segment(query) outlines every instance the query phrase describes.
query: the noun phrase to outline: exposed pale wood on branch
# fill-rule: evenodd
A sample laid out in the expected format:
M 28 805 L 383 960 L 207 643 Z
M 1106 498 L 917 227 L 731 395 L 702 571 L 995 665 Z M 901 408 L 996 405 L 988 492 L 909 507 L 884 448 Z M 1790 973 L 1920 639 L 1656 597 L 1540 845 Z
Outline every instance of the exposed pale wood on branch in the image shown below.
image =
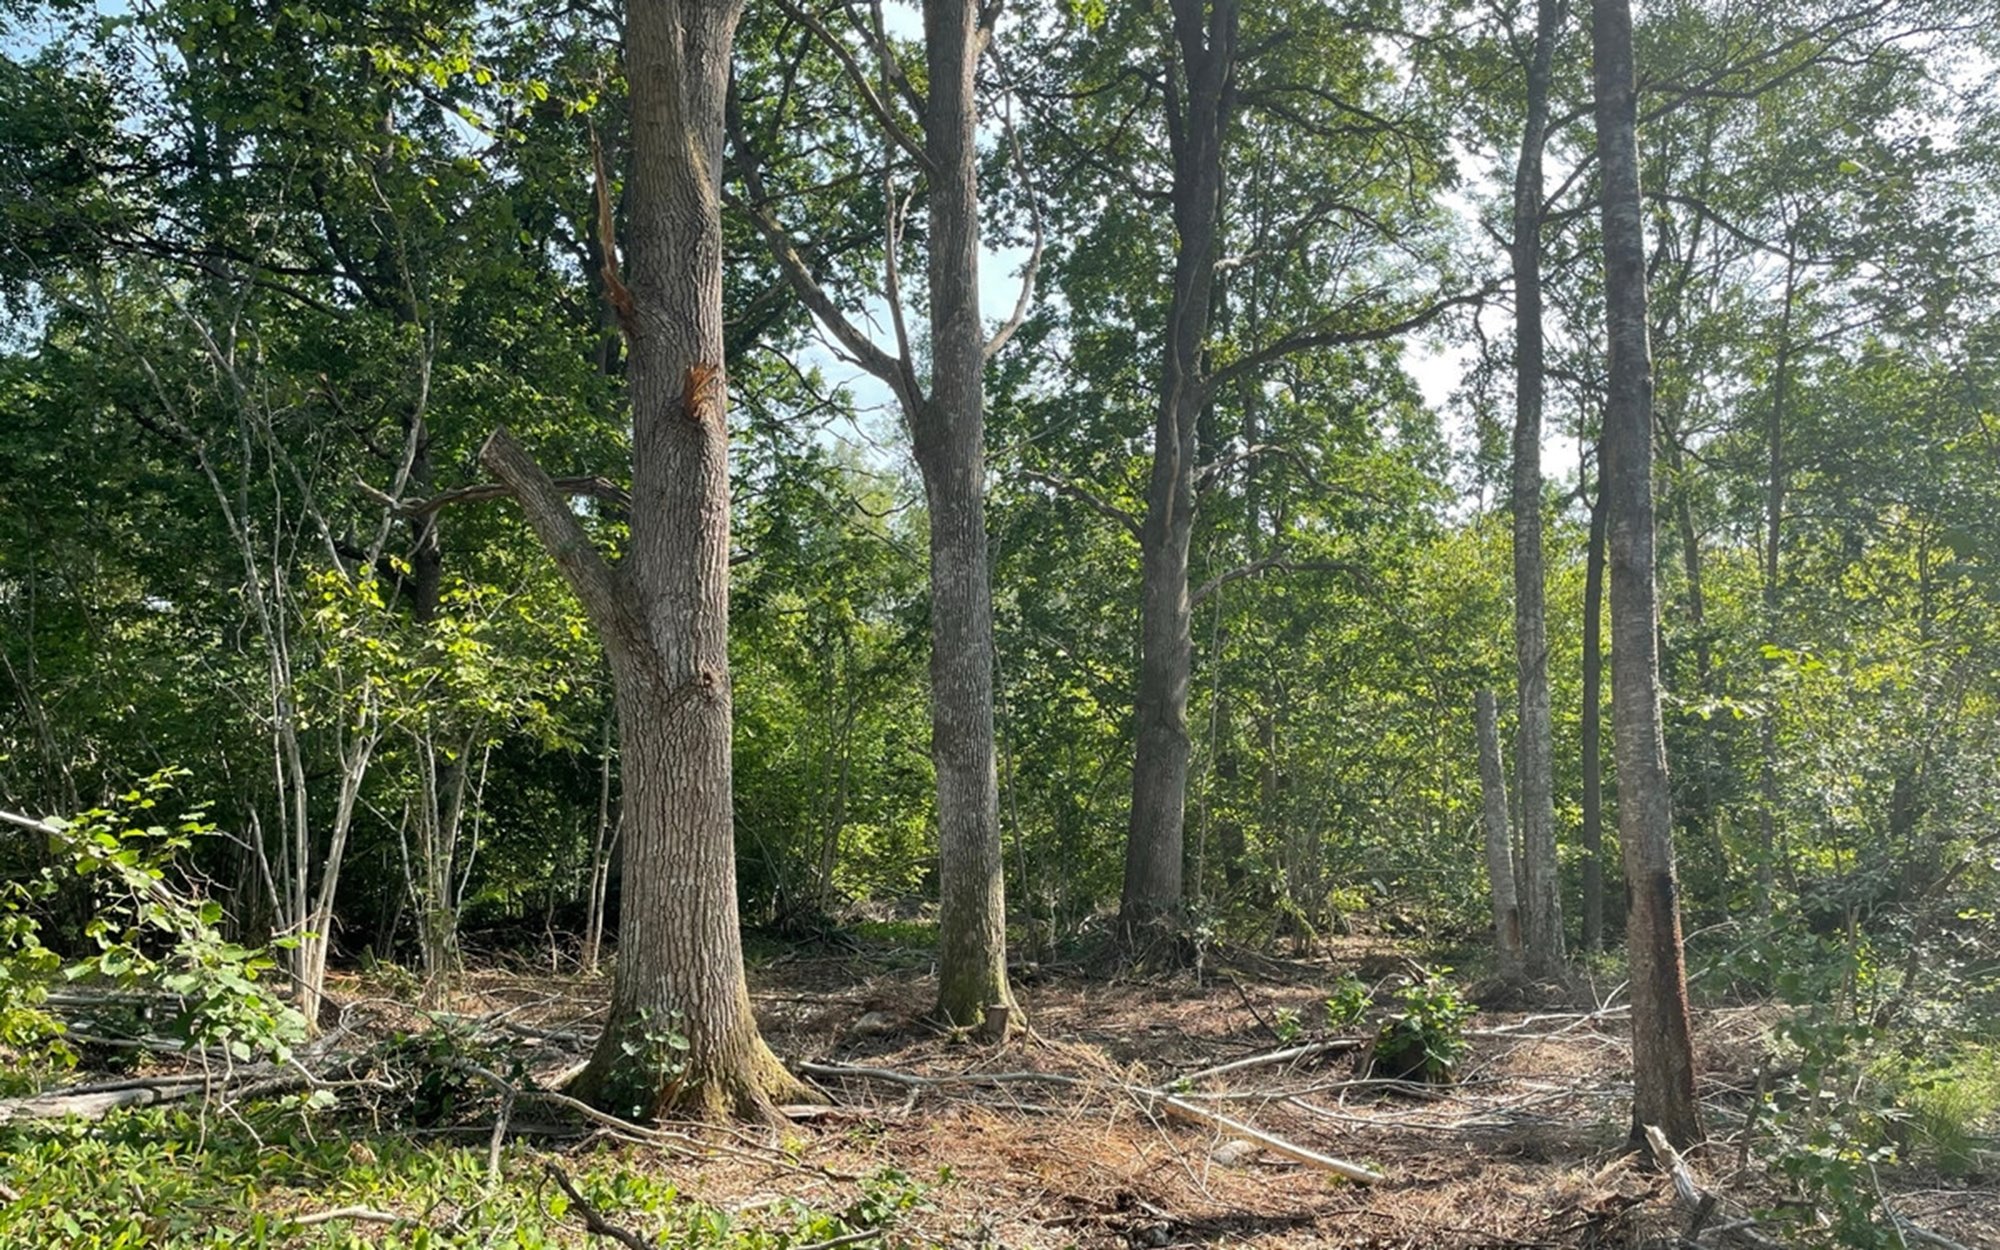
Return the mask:
M 417 1223 L 412 1218 L 384 1211 L 358 1206 L 348 1206 L 315 1213 L 286 1217 L 285 1222 L 293 1227 L 303 1227 L 338 1221 L 350 1221 L 393 1225 Z
M 1675 1191 L 1677 1207 L 1690 1217 L 1691 1225 L 1686 1240 L 1693 1242 L 1706 1222 L 1720 1206 L 1719 1196 L 1710 1193 L 1698 1181 L 1682 1156 L 1658 1126 L 1649 1124 L 1643 1127 L 1644 1135 L 1656 1163 L 1668 1173 Z M 1750 1221 L 1736 1220 L 1728 1226 L 1727 1233 L 1764 1250 L 1780 1250 L 1780 1243 L 1755 1231 Z
M 1171 1115 L 1207 1125 L 1251 1141 L 1276 1154 L 1362 1183 L 1373 1184 L 1385 1180 L 1384 1175 L 1366 1167 L 1316 1152 L 1227 1116 L 1196 1106 L 1176 1096 L 1159 1096 L 1159 1104 Z

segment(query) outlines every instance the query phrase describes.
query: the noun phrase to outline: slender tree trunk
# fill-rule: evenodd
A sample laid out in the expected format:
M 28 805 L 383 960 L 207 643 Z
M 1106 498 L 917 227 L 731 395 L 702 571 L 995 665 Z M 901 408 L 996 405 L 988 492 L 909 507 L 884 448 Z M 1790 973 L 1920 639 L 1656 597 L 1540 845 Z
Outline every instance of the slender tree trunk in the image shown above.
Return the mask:
M 898 271 L 901 224 L 892 187 L 887 235 L 888 295 L 900 350 L 889 355 L 851 322 L 804 262 L 770 210 L 754 146 L 737 116 L 736 148 L 753 218 L 794 289 L 848 351 L 894 392 L 910 427 L 929 510 L 930 537 L 932 754 L 937 777 L 940 859 L 940 1016 L 962 1027 L 985 1027 L 992 1007 L 999 1030 L 1020 1019 L 1006 976 L 1004 885 L 993 716 L 994 657 L 984 507 L 984 361 L 989 348 L 980 316 L 975 70 L 989 33 L 976 0 L 929 0 L 923 5 L 927 67 L 922 107 L 922 164 L 925 168 L 931 391 L 926 397 L 904 328 Z M 884 110 L 885 142 L 919 146 Z M 876 50 L 887 76 L 894 55 L 878 28 Z
M 1611 590 L 1614 740 L 1619 772 L 1619 825 L 1628 900 L 1627 938 L 1632 1004 L 1635 1144 L 1642 1144 L 1644 1125 L 1656 1125 L 1678 1146 L 1701 1139 L 1672 838 L 1672 818 L 1659 685 L 1652 452 L 1652 384 L 1637 135 L 1637 103 L 1630 0 L 1593 0 L 1592 20 L 1598 156 L 1603 178 L 1602 214 L 1609 363 L 1604 442 Z
M 1199 418 L 1208 396 L 1202 356 L 1211 316 L 1219 242 L 1223 144 L 1233 106 L 1238 0 L 1173 0 L 1173 31 L 1180 62 L 1167 70 L 1167 124 L 1174 165 L 1173 214 L 1178 245 L 1163 343 L 1162 387 L 1155 422 L 1152 467 L 1141 534 L 1141 647 L 1135 703 L 1135 756 L 1120 923 L 1127 935 L 1177 920 L 1182 905 L 1186 794 L 1190 753 L 1188 713 L 1192 663 L 1191 616 L 1188 567 L 1195 515 L 1195 467 Z
M 1525 960 L 1520 912 L 1515 891 L 1507 792 L 1498 730 L 1496 698 L 1492 692 L 1481 690 L 1476 697 L 1476 730 L 1480 770 L 1486 859 L 1489 876 L 1499 976 L 1511 983 L 1522 980 Z
M 1582 641 L 1581 766 L 1582 778 L 1581 814 L 1583 914 L 1582 936 L 1585 949 L 1593 953 L 1603 950 L 1604 906 L 1601 727 L 1603 658 L 1601 637 L 1603 604 L 1606 517 L 1601 453 L 1600 472 L 1591 510 L 1585 578 Z
M 1544 578 L 1541 451 L 1544 397 L 1544 357 L 1540 230 L 1543 214 L 1543 163 L 1554 49 L 1563 15 L 1563 0 L 1538 0 L 1536 33 L 1527 79 L 1527 112 L 1514 187 L 1512 257 L 1516 310 L 1516 417 L 1512 445 L 1512 501 L 1518 732 L 1516 759 L 1522 835 L 1527 971 L 1540 978 L 1560 975 L 1565 957 L 1553 806 L 1553 751 Z
M 608 283 L 630 341 L 630 392 L 633 411 L 633 485 L 628 556 L 617 569 L 605 562 L 548 476 L 503 430 L 490 437 L 481 458 L 518 497 L 532 526 L 578 594 L 605 644 L 614 682 L 620 729 L 624 864 L 618 964 L 606 1026 L 576 1092 L 623 1115 L 773 1116 L 773 1104 L 809 1095 L 764 1046 L 752 1014 L 744 975 L 736 895 L 731 766 L 731 696 L 728 660 L 729 494 L 723 353 L 720 176 L 726 90 L 740 0 L 633 0 L 628 9 L 624 56 L 631 93 L 632 153 L 628 184 L 631 284 Z
M 612 804 L 612 760 L 613 720 L 607 717 L 601 736 L 599 790 L 596 826 L 588 869 L 585 929 L 581 966 L 585 974 L 595 974 L 600 966 L 606 902 L 611 861 L 618 842 Z
M 940 856 L 939 977 L 938 1015 L 955 1025 L 1006 1030 L 1017 1017 L 1006 968 L 1004 877 L 994 730 L 994 642 L 984 503 L 985 484 L 983 387 L 986 339 L 978 302 L 979 235 L 975 71 L 985 37 L 976 0 L 926 0 L 924 15 L 928 75 L 923 143 L 929 164 L 927 265 L 932 366 L 932 392 L 911 420 L 918 461 L 925 484 L 930 530 L 932 752 L 937 776 Z
M 1787 468 L 1783 442 L 1791 366 L 1791 340 L 1798 266 L 1788 249 L 1783 308 L 1773 381 L 1773 393 L 1767 421 L 1767 485 L 1762 558 L 1761 604 L 1766 644 L 1780 646 L 1781 602 L 1779 575 L 1782 546 L 1782 525 L 1787 485 Z M 1772 911 L 1777 854 L 1776 815 L 1779 801 L 1776 699 L 1771 701 L 1759 723 L 1760 771 L 1759 842 L 1756 875 L 1756 904 L 1759 917 L 1768 919 Z

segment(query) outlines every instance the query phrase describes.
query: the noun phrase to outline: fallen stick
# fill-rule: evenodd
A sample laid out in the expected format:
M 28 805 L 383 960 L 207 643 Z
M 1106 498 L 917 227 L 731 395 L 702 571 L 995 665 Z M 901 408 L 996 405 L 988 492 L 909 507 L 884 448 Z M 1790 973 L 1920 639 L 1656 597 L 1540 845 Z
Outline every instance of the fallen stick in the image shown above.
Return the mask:
M 481 1065 L 457 1059 L 448 1065 L 486 1081 L 500 1093 L 509 1116 L 515 1099 L 525 1098 L 565 1108 L 615 1135 L 635 1141 L 698 1156 L 699 1152 L 707 1151 L 794 1172 L 813 1174 L 836 1180 L 856 1180 L 860 1177 L 821 1167 L 793 1162 L 777 1150 L 761 1151 L 696 1138 L 688 1134 L 639 1124 L 600 1110 L 580 1100 L 558 1092 L 541 1089 L 523 1089 Z M 488 1156 L 497 1168 L 497 1153 Z
M 75 1095 L 55 1094 L 0 1101 L 0 1125 L 16 1119 L 31 1119 L 75 1117 L 88 1120 L 102 1119 L 113 1111 L 123 1108 L 144 1106 L 193 1096 L 203 1091 L 204 1083 L 182 1083 L 137 1086 L 115 1090 Z
M 1213 1127 L 1251 1141 L 1276 1154 L 1362 1183 L 1373 1184 L 1385 1180 L 1383 1175 L 1365 1167 L 1316 1152 L 1239 1121 L 1202 1108 L 1170 1095 L 1158 1095 L 1159 1103 L 1169 1114 Z
M 1963 1244 L 1922 1226 L 1897 1213 L 1890 1211 L 1890 1217 L 1894 1226 L 1906 1241 L 1916 1241 L 1937 1247 L 1941 1250 L 1970 1250 Z
M 649 1244 L 637 1234 L 609 1222 L 579 1194 L 567 1174 L 559 1165 L 552 1161 L 547 1164 L 547 1170 L 584 1220 L 586 1232 L 591 1235 L 610 1238 L 626 1246 L 631 1250 L 651 1250 Z
M 1301 1045 L 1248 1057 L 1207 1068 L 1186 1075 L 1179 1079 L 1188 1082 L 1196 1082 L 1225 1074 L 1256 1067 L 1275 1065 L 1324 1054 L 1351 1051 L 1359 1048 L 1362 1043 L 1356 1039 L 1335 1039 Z
M 1656 1162 L 1668 1171 L 1677 1196 L 1677 1205 L 1689 1215 L 1692 1224 L 1685 1240 L 1692 1243 L 1720 1206 L 1720 1198 L 1702 1187 L 1682 1157 L 1657 1125 L 1645 1125 L 1644 1134 Z M 1754 1220 L 1737 1219 L 1729 1222 L 1725 1231 L 1765 1250 L 1783 1250 L 1782 1244 L 1754 1230 Z
M 952 1073 L 935 1076 L 924 1076 L 871 1067 L 831 1065 L 800 1061 L 793 1067 L 798 1074 L 823 1077 L 871 1079 L 900 1085 L 909 1088 L 929 1088 L 950 1085 L 978 1085 L 993 1086 L 1029 1082 L 1042 1082 L 1070 1085 L 1087 1084 L 1082 1079 L 1064 1074 L 1028 1071 L 997 1073 Z
M 417 1222 L 411 1218 L 384 1211 L 358 1206 L 349 1206 L 311 1214 L 284 1217 L 285 1222 L 296 1227 L 303 1227 L 343 1220 L 394 1225 Z

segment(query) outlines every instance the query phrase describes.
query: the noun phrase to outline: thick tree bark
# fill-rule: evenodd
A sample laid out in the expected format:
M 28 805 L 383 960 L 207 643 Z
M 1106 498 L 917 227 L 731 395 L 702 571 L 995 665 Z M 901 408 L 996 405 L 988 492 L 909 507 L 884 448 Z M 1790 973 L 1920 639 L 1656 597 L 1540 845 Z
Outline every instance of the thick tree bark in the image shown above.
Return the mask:
M 1636 119 L 1637 107 L 1630 0 L 1593 0 L 1592 21 L 1598 157 L 1603 174 L 1602 227 L 1604 240 L 1609 376 L 1604 438 L 1611 590 L 1614 742 L 1619 772 L 1619 826 L 1628 899 L 1627 939 L 1632 1003 L 1635 1143 L 1644 1143 L 1643 1126 L 1656 1125 L 1679 1147 L 1700 1140 L 1661 705 L 1658 659 L 1655 521 L 1652 482 L 1652 383 Z
M 1173 30 L 1180 62 L 1167 70 L 1167 125 L 1174 166 L 1172 204 L 1178 246 L 1163 343 L 1163 367 L 1146 512 L 1141 528 L 1141 651 L 1135 702 L 1136 749 L 1120 922 L 1128 936 L 1178 917 L 1182 904 L 1186 793 L 1190 752 L 1188 713 L 1192 663 L 1191 616 L 1188 569 L 1195 513 L 1195 459 L 1199 417 L 1209 395 L 1202 358 L 1212 308 L 1219 243 L 1223 144 L 1233 107 L 1238 0 L 1173 0 Z
M 1581 816 L 1583 917 L 1582 939 L 1585 950 L 1594 953 L 1603 950 L 1604 910 L 1601 719 L 1603 662 L 1601 633 L 1602 625 L 1606 531 L 1606 515 L 1601 453 L 1600 473 L 1592 504 L 1586 559 L 1582 645 L 1581 770 L 1582 777 Z
M 564 496 L 503 430 L 482 451 L 483 462 L 519 497 L 530 523 L 582 600 L 607 648 L 618 708 L 624 831 L 619 954 L 607 1027 L 576 1088 L 580 1096 L 624 1115 L 771 1116 L 774 1101 L 802 1098 L 806 1091 L 773 1057 L 757 1033 L 744 978 L 736 898 L 731 765 L 731 701 L 728 659 L 729 493 L 723 364 L 720 167 L 730 52 L 741 0 L 634 0 L 628 10 L 625 46 L 632 115 L 629 290 L 611 285 L 629 340 L 634 453 L 629 555 L 615 570 L 596 553 Z
M 932 392 L 911 419 L 916 452 L 925 485 L 930 529 L 932 753 L 937 777 L 940 845 L 939 1016 L 963 1027 L 985 1026 L 990 1008 L 1002 1033 L 1015 1015 L 1006 969 L 1004 879 L 994 732 L 994 641 L 984 508 L 983 384 L 986 343 L 978 302 L 979 220 L 974 73 L 985 37 L 976 0 L 929 0 L 924 7 L 928 75 L 923 144 L 929 166 L 927 266 L 932 363 Z
M 1488 869 L 1496 943 L 1497 970 L 1503 979 L 1515 983 L 1523 978 L 1525 961 L 1521 916 L 1516 896 L 1507 793 L 1498 731 L 1496 698 L 1492 692 L 1481 690 L 1476 697 L 1476 731 L 1480 771 L 1486 860 Z
M 1544 578 L 1541 451 L 1544 391 L 1544 355 L 1540 231 L 1543 215 L 1543 161 L 1554 48 L 1563 14 L 1563 0 L 1538 0 L 1536 33 L 1527 76 L 1527 111 L 1514 186 L 1512 254 L 1516 318 L 1516 416 L 1512 444 L 1512 502 L 1518 733 L 1516 756 L 1522 833 L 1527 971 L 1541 978 L 1560 975 L 1565 956 L 1553 807 L 1553 751 Z

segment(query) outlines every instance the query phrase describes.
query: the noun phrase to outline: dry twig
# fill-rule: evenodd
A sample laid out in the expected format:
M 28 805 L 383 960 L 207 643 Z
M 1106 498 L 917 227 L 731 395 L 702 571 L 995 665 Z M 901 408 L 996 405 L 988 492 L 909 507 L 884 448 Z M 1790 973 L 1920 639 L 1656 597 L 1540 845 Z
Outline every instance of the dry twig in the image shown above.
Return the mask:
M 636 1233 L 609 1222 L 580 1195 L 566 1172 L 556 1163 L 551 1161 L 546 1164 L 547 1171 L 583 1218 L 586 1231 L 590 1235 L 610 1238 L 633 1250 L 651 1250 L 649 1244 Z

